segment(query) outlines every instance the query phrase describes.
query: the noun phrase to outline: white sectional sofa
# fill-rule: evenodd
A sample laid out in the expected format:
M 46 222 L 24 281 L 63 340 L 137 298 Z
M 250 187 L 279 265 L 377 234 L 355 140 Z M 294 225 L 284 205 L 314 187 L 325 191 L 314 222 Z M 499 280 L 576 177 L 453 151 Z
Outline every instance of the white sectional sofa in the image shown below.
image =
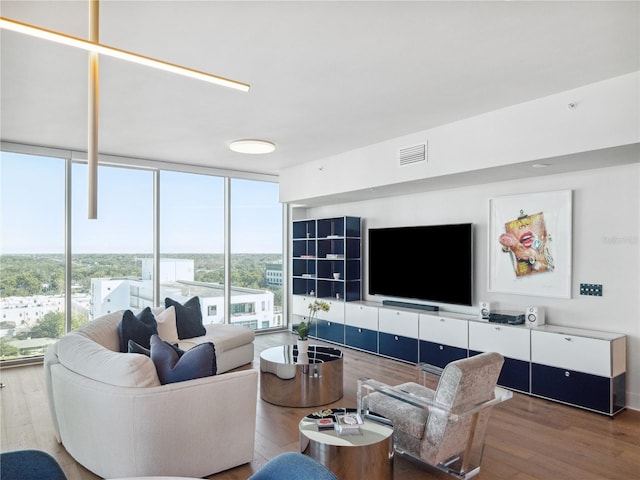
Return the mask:
M 104 478 L 147 476 L 163 476 L 203 477 L 251 461 L 254 450 L 258 370 L 250 368 L 229 371 L 253 361 L 253 329 L 228 325 L 206 325 L 206 336 L 178 341 L 183 350 L 204 342 L 212 342 L 215 347 L 218 375 L 161 385 L 153 362 L 148 356 L 132 353 L 120 353 L 118 328 L 123 312 L 117 312 L 97 319 L 79 329 L 64 336 L 46 352 L 44 366 L 47 391 L 58 440 L 78 462 L 94 473 Z M 159 308 L 152 311 L 158 316 L 165 308 Z

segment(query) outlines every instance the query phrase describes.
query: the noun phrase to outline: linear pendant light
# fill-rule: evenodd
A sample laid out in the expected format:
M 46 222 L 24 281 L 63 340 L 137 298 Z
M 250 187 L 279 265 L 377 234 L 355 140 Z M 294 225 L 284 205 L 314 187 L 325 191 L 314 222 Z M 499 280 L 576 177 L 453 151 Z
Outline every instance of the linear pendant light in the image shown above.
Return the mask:
M 88 118 L 87 169 L 88 219 L 97 219 L 97 194 L 98 152 L 99 99 L 99 54 L 93 51 L 89 51 L 88 94 Z M 99 39 L 99 7 L 98 0 L 89 0 L 90 5 L 89 12 L 89 37 L 91 42 L 98 43 Z
M 97 181 L 98 159 L 99 81 L 99 54 L 105 55 L 210 83 L 246 92 L 250 89 L 249 85 L 244 83 L 137 54 L 100 44 L 99 39 L 99 0 L 89 0 L 89 40 L 87 40 L 34 26 L 0 16 L 0 28 L 28 35 L 49 41 L 89 51 L 88 120 L 88 145 L 87 149 L 88 177 L 88 219 L 97 219 Z
M 0 16 L 0 28 L 20 33 L 96 53 L 147 66 L 222 86 L 246 92 L 250 91 L 250 85 L 245 83 L 182 66 L 112 47 L 89 41 L 83 39 L 23 23 Z

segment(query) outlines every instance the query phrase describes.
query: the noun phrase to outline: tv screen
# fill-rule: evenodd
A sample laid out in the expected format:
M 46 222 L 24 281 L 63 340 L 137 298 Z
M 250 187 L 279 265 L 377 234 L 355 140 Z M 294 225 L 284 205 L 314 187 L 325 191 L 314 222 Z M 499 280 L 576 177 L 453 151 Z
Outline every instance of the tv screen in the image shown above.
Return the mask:
M 472 290 L 473 268 L 472 223 L 461 224 L 383 228 L 368 229 L 368 282 L 369 294 L 461 305 L 472 305 Z

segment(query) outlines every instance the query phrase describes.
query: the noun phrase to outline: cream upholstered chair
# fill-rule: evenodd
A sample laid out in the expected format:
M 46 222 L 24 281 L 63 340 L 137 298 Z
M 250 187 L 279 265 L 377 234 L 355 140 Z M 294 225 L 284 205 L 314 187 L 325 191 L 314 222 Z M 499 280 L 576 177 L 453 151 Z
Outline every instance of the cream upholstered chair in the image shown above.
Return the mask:
M 421 367 L 422 373 L 433 373 L 440 376 L 435 390 L 411 381 L 394 387 L 364 377 L 358 381 L 358 407 L 364 416 L 387 419 L 394 427 L 394 448 L 398 453 L 407 454 L 457 477 L 467 479 L 479 473 L 486 427 L 493 406 L 512 397 L 511 392 L 496 386 L 504 360 L 499 353 L 484 353 L 452 362 L 443 369 Z

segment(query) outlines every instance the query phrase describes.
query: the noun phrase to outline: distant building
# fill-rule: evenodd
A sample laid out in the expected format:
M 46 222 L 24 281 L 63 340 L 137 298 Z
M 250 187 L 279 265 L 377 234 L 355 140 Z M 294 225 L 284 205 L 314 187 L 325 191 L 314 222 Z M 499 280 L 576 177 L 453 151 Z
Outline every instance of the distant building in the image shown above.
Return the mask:
M 224 286 L 220 284 L 194 281 L 194 260 L 163 258 L 160 262 L 160 298 L 162 303 L 167 296 L 182 303 L 195 296 L 199 297 L 204 324 L 223 323 L 228 315 L 230 323 L 244 325 L 257 330 L 282 325 L 282 314 L 274 315 L 274 294 L 269 291 L 231 286 L 231 312 L 226 316 L 224 298 Z M 135 308 L 153 307 L 152 259 L 142 259 L 142 276 L 138 278 L 94 278 L 91 283 L 93 318 L 124 309 Z
M 265 279 L 267 284 L 273 286 L 283 286 L 283 267 L 281 262 L 278 263 L 270 263 L 266 265 L 265 274 Z
M 34 326 L 49 312 L 59 312 L 64 311 L 65 305 L 65 297 L 61 295 L 52 296 L 38 295 L 37 296 L 21 297 L 16 296 L 3 298 L 0 303 L 0 321 L 5 322 L 12 322 L 15 326 L 15 331 L 28 331 Z

